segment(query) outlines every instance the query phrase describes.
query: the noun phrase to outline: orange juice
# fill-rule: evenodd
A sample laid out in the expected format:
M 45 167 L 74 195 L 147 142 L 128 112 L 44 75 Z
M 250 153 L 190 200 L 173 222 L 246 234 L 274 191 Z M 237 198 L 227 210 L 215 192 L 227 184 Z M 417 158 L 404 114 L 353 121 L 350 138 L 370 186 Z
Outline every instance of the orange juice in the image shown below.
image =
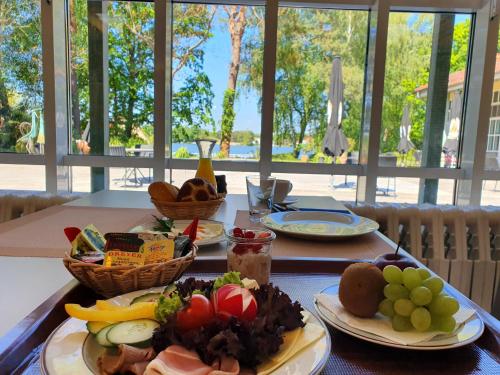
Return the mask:
M 206 180 L 212 184 L 216 188 L 217 186 L 213 168 L 211 158 L 200 158 L 199 161 L 198 168 L 195 176 Z

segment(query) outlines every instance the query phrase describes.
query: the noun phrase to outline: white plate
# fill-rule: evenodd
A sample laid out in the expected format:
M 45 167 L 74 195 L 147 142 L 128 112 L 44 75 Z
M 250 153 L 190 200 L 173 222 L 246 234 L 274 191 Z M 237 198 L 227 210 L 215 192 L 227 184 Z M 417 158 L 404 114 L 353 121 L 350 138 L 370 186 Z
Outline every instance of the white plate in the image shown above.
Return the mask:
M 418 350 L 441 350 L 455 348 L 463 346 L 473 342 L 481 336 L 484 330 L 484 324 L 480 318 L 476 314 L 471 318 L 456 332 L 452 334 L 447 334 L 439 335 L 428 341 L 411 345 L 403 345 L 377 335 L 361 330 L 352 327 L 338 319 L 335 315 L 325 308 L 315 300 L 315 308 L 317 312 L 324 321 L 333 327 L 343 332 L 360 339 L 385 346 L 403 349 Z M 321 293 L 336 295 L 338 292 L 338 284 L 324 289 Z
M 262 223 L 269 229 L 295 237 L 309 239 L 338 239 L 362 235 L 376 231 L 379 227 L 378 223 L 370 219 L 355 215 L 346 213 L 321 211 L 290 211 L 288 212 L 278 212 L 267 215 L 262 219 Z
M 97 358 L 105 349 L 99 345 L 86 329 L 86 322 L 73 318 L 69 318 L 60 325 L 47 339 L 41 357 L 41 365 L 42 373 L 46 375 L 65 375 L 72 374 L 85 375 L 99 374 L 97 366 Z M 325 335 L 289 360 L 271 374 L 278 375 L 292 375 L 319 374 L 327 362 L 331 348 L 331 340 L 328 330 L 322 321 L 312 313 L 308 322 L 319 325 L 324 329 Z M 112 298 L 111 300 L 121 305 L 128 305 L 133 298 L 146 293 L 162 291 L 162 287 L 133 292 Z
M 199 226 L 204 226 L 211 230 L 207 233 L 199 232 L 197 233 L 202 237 L 198 240 L 193 242 L 199 247 L 207 246 L 219 243 L 225 239 L 224 230 L 224 225 L 222 222 L 211 220 L 199 220 Z M 154 222 L 152 221 L 149 223 L 139 225 L 129 230 L 129 232 L 134 233 L 149 231 L 154 227 Z M 190 220 L 174 220 L 174 232 L 176 231 L 182 233 L 185 228 L 193 221 Z

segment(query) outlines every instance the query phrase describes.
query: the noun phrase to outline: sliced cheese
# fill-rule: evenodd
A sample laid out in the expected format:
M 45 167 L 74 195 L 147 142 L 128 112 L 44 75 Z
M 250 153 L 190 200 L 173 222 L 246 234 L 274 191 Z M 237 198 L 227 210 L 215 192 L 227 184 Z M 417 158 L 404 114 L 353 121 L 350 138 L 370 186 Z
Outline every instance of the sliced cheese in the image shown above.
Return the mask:
M 307 323 L 305 327 L 296 329 L 296 330 L 288 332 L 284 335 L 284 342 L 280 349 L 280 351 L 273 356 L 267 361 L 259 366 L 257 369 L 257 375 L 266 375 L 274 371 L 294 356 L 313 343 L 320 339 L 325 333 L 323 328 L 316 324 L 311 323 Z

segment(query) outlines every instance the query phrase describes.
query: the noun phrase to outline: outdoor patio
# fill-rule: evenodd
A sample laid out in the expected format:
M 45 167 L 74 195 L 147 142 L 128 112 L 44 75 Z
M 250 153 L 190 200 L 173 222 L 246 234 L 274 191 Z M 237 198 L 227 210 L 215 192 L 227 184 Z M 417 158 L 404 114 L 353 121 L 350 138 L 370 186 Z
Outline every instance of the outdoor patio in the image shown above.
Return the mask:
M 291 180 L 294 186 L 292 194 L 301 195 L 314 195 L 330 196 L 343 201 L 355 201 L 356 176 L 347 176 L 347 184 L 345 184 L 345 176 L 312 175 L 308 174 L 273 174 L 278 178 L 285 178 Z M 3 164 L 0 169 L 0 189 L 10 191 L 28 190 L 41 191 L 45 190 L 44 166 L 22 165 L 13 165 Z M 394 181 L 392 177 L 389 182 L 390 189 L 386 195 L 379 191 L 376 198 L 377 202 L 417 203 L 419 180 L 415 178 L 396 178 L 396 191 L 394 192 Z M 139 169 L 144 177 L 143 179 L 138 172 L 139 179 L 143 182 L 141 186 L 136 186 L 132 177 L 128 179 L 126 186 L 123 180 L 124 168 L 110 168 L 110 190 L 147 190 L 149 173 L 148 169 Z M 72 167 L 73 193 L 90 193 L 90 167 Z M 249 173 L 243 172 L 233 172 L 215 171 L 219 174 L 225 174 L 228 185 L 228 192 L 238 194 L 247 194 L 244 177 Z M 483 188 L 482 205 L 500 205 L 500 186 L 495 186 L 495 181 L 486 181 Z M 453 180 L 440 180 L 438 194 L 438 204 L 452 204 L 453 194 Z M 179 185 L 188 178 L 194 177 L 195 171 L 191 170 L 174 170 L 172 174 L 173 183 Z M 377 180 L 380 188 L 387 188 L 387 178 L 382 177 Z M 168 180 L 168 170 L 165 176 Z

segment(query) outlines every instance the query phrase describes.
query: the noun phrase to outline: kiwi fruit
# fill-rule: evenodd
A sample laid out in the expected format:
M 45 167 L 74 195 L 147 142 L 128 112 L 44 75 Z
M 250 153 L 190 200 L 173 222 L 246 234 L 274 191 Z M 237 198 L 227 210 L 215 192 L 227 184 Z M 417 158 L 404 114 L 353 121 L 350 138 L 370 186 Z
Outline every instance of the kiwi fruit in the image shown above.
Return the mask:
M 370 263 L 354 263 L 347 267 L 342 275 L 339 287 L 339 299 L 345 309 L 354 315 L 364 318 L 370 318 L 374 316 L 378 309 L 378 305 L 384 299 L 383 290 L 386 283 L 383 277 L 382 271 L 376 266 Z

